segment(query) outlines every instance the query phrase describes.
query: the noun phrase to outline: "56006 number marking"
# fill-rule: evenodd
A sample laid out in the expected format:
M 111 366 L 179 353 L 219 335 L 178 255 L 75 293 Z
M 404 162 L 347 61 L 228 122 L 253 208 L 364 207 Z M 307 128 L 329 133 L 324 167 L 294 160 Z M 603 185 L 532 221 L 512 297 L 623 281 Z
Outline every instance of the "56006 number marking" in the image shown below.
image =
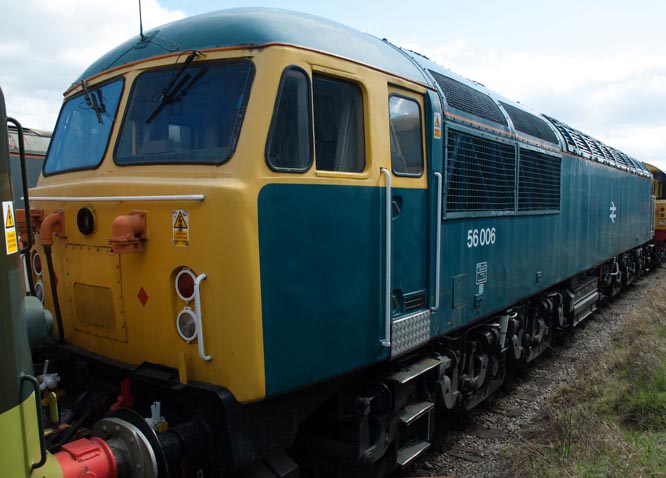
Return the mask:
M 496 240 L 496 230 L 493 226 L 493 228 L 477 229 L 472 229 L 468 230 L 467 235 L 467 247 L 470 248 L 495 244 Z

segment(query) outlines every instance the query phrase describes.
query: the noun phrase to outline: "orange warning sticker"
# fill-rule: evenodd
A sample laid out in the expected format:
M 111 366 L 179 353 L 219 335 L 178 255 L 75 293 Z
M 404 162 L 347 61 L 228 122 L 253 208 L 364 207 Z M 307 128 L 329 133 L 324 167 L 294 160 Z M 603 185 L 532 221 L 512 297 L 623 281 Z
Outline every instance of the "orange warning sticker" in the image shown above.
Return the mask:
M 441 114 L 439 113 L 434 113 L 434 128 L 433 135 L 435 139 L 440 139 L 441 137 Z
M 3 201 L 2 203 L 4 227 L 5 240 L 6 244 L 6 251 L 8 255 L 18 252 L 18 241 L 15 224 L 14 216 L 13 201 Z

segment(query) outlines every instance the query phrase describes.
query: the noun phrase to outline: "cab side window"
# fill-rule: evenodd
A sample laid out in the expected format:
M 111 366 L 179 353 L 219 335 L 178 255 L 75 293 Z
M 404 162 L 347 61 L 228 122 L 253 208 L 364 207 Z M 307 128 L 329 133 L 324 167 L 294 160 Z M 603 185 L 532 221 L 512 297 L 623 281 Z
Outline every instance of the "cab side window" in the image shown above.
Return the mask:
M 363 107 L 363 97 L 360 87 L 352 82 L 321 75 L 313 75 L 313 96 L 315 139 L 316 169 L 322 171 L 353 172 L 362 172 L 365 168 L 365 153 Z
M 416 101 L 401 96 L 391 95 L 389 101 L 390 137 L 392 168 L 395 174 L 401 176 L 420 176 L 423 171 L 423 153 L 420 105 Z
M 312 162 L 312 146 L 310 92 L 308 77 L 304 71 L 293 67 L 287 69 L 283 74 L 270 129 L 266 149 L 266 159 L 270 167 L 275 170 L 301 172 L 308 170 Z

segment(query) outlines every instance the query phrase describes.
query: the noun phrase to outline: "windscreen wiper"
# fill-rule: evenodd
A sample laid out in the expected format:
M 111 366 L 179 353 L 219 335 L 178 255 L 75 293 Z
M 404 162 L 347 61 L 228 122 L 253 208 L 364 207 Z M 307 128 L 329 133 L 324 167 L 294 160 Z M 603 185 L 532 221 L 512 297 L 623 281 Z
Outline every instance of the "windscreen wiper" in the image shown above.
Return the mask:
M 81 80 L 81 85 L 84 95 L 85 102 L 89 108 L 93 110 L 96 114 L 99 124 L 103 124 L 102 114 L 106 113 L 105 105 L 102 98 L 101 89 L 98 88 L 97 90 L 93 91 L 93 95 L 89 93 L 85 80 Z
M 153 112 L 148 117 L 145 122 L 146 124 L 150 124 L 166 105 L 173 103 L 184 95 L 177 96 L 179 92 L 187 82 L 191 79 L 191 75 L 188 73 L 182 76 L 189 67 L 193 60 L 200 54 L 195 49 L 186 59 L 178 71 L 170 80 L 165 87 L 160 98 L 160 102 Z M 199 79 L 202 74 L 198 74 L 190 83 L 187 89 L 189 90 L 193 83 Z

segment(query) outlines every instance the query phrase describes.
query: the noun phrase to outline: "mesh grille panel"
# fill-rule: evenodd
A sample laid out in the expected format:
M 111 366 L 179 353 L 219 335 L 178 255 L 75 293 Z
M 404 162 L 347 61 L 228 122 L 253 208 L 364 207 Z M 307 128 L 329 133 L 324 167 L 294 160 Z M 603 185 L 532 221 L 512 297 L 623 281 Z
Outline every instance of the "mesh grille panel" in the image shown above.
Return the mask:
M 560 210 L 560 180 L 561 158 L 520 148 L 519 176 L 518 201 L 518 211 Z
M 514 146 L 474 136 L 454 130 L 449 130 L 447 152 L 447 211 L 453 212 L 500 211 L 513 211 L 515 207 L 515 150 Z
M 440 87 L 443 92 L 448 104 L 452 107 L 476 116 L 502 124 L 507 125 L 506 119 L 496 103 L 488 96 L 458 81 L 431 70 L 429 70 L 433 77 Z
M 501 101 L 500 103 L 507 112 L 513 123 L 515 128 L 519 131 L 555 144 L 558 144 L 559 142 L 555 134 L 547 124 L 541 118 Z

